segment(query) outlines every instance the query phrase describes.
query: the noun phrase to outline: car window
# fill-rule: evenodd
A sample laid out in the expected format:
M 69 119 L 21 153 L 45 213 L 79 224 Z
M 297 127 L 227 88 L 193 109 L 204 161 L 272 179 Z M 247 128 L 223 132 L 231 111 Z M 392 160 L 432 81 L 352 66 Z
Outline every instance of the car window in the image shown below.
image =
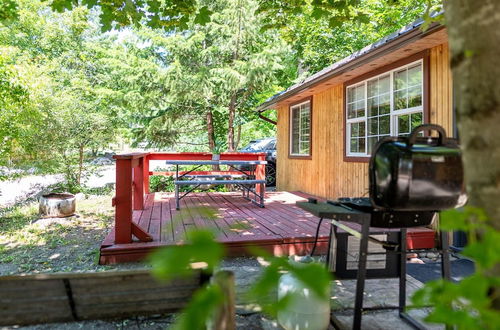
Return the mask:
M 244 151 L 258 151 L 265 150 L 267 145 L 269 141 L 267 140 L 262 140 L 258 141 L 251 141 L 248 145 L 241 149 Z
M 275 149 L 276 142 L 277 141 L 273 140 L 267 145 L 266 150 L 275 150 L 276 148 Z

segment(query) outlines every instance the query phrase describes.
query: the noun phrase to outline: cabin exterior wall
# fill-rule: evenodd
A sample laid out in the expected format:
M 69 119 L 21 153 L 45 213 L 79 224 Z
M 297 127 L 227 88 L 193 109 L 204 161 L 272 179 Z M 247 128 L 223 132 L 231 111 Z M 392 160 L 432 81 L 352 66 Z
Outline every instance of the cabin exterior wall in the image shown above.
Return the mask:
M 353 197 L 368 196 L 368 162 L 364 161 L 354 162 L 344 160 L 344 84 L 338 84 L 312 96 L 312 132 L 311 155 L 310 159 L 289 158 L 289 115 L 290 111 L 288 105 L 279 105 L 277 109 L 278 115 L 277 137 L 278 141 L 277 184 L 277 189 L 283 191 L 300 191 L 310 194 L 330 199 L 341 197 Z M 453 132 L 452 97 L 452 82 L 449 64 L 449 51 L 447 43 L 429 49 L 429 122 L 442 125 L 450 136 Z

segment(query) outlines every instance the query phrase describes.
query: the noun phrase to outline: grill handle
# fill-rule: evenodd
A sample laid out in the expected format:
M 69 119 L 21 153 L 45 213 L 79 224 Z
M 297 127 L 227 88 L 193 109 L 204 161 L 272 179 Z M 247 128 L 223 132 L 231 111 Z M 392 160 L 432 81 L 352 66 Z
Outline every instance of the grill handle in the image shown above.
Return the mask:
M 410 134 L 408 141 L 408 147 L 412 147 L 415 143 L 418 137 L 418 133 L 422 131 L 432 130 L 437 131 L 439 135 L 438 140 L 438 145 L 443 145 L 445 141 L 446 137 L 446 133 L 443 127 L 433 124 L 422 124 L 424 125 L 417 126 Z

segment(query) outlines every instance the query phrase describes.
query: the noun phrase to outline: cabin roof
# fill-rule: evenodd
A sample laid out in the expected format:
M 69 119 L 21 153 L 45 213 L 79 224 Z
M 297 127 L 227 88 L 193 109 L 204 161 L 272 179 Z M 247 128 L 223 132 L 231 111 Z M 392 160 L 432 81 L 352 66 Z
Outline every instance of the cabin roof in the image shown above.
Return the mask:
M 432 23 L 424 32 L 421 28 L 425 19 L 420 19 L 387 36 L 371 44 L 331 65 L 326 67 L 301 81 L 274 95 L 258 106 L 256 110 L 260 112 L 275 107 L 277 103 L 290 97 L 306 89 L 318 84 L 335 76 L 339 75 L 355 68 L 378 57 L 391 52 L 407 44 L 413 40 L 418 40 L 428 35 L 443 29 L 444 25 L 437 23 Z M 441 13 L 438 13 L 431 16 L 435 16 Z

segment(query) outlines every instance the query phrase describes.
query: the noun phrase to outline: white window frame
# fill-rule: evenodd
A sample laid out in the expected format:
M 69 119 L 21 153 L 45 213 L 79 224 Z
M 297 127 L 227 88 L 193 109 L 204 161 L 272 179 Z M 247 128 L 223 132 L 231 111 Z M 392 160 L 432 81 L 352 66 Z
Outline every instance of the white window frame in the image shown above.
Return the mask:
M 312 117 L 311 100 L 309 99 L 302 102 L 290 106 L 289 111 L 289 156 L 296 157 L 310 157 L 312 153 L 311 147 L 312 137 Z M 308 138 L 309 144 L 309 153 L 305 154 L 297 153 L 292 153 L 293 147 L 293 114 L 292 116 L 293 109 L 299 108 L 305 104 L 309 104 L 309 140 Z M 300 128 L 302 123 L 302 119 L 299 113 L 299 150 L 300 146 L 301 137 L 302 133 Z
M 370 157 L 368 150 L 368 89 L 367 82 L 389 74 L 390 80 L 390 110 L 389 114 L 390 118 L 390 136 L 397 136 L 398 128 L 398 116 L 408 114 L 422 112 L 422 122 L 424 122 L 424 101 L 427 96 L 425 93 L 424 73 L 425 71 L 423 58 L 415 61 L 387 71 L 347 86 L 345 90 L 345 103 L 346 132 L 345 143 L 346 157 Z M 394 110 L 394 73 L 403 69 L 406 69 L 417 64 L 421 64 L 422 86 L 422 103 L 420 106 L 399 110 Z M 354 87 L 359 86 L 364 84 L 364 116 L 356 118 L 348 119 L 348 89 Z M 351 130 L 351 123 L 365 122 L 365 153 L 354 152 L 350 152 Z

